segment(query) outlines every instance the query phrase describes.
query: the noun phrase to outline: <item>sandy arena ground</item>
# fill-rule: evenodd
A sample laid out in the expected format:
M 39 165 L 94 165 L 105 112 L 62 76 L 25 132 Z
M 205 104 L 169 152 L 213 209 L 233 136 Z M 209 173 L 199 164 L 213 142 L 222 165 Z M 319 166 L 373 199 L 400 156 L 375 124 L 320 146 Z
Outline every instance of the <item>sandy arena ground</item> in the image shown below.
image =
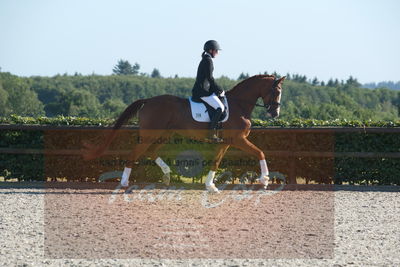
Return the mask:
M 0 265 L 7 266 L 209 266 L 400 266 L 400 187 L 300 186 L 286 186 L 281 190 L 275 187 L 263 192 L 257 187 L 229 187 L 217 195 L 210 195 L 201 190 L 176 187 L 164 188 L 160 185 L 134 186 L 128 193 L 111 184 L 104 188 L 85 188 L 77 186 L 10 186 L 3 184 L 0 188 L 1 211 L 0 216 Z

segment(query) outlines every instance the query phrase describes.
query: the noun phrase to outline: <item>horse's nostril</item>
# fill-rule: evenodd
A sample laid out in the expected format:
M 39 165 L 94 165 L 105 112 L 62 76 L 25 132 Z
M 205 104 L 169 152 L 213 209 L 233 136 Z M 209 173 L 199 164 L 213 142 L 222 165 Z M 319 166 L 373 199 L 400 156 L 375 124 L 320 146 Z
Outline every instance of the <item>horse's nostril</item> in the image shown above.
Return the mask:
M 275 118 L 279 116 L 278 112 L 274 111 L 270 113 L 269 112 L 270 117 Z

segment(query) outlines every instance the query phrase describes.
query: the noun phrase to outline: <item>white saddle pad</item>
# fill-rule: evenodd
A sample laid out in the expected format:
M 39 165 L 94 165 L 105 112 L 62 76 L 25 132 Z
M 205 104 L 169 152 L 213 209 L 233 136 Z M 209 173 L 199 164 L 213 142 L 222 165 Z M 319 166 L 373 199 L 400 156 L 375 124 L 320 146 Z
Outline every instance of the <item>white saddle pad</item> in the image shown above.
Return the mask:
M 210 122 L 210 118 L 205 105 L 203 103 L 199 103 L 192 101 L 192 99 L 190 96 L 189 99 L 188 99 L 190 103 L 192 117 L 195 121 L 200 122 Z M 225 96 L 225 98 L 223 100 L 223 104 L 225 105 L 227 114 L 223 121 L 221 122 L 225 122 L 228 120 L 229 116 L 229 108 L 228 103 Z

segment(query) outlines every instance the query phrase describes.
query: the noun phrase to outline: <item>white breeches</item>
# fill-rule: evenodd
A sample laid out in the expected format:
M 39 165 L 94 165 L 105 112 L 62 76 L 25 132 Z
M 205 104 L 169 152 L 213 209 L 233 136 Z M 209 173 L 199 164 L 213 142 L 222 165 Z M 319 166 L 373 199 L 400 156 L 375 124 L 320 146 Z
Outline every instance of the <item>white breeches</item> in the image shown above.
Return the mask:
M 212 95 L 204 97 L 201 97 L 201 99 L 207 103 L 215 109 L 221 108 L 222 112 L 226 109 L 225 108 L 223 104 L 218 97 L 218 96 L 214 95 L 216 94 L 214 92 Z

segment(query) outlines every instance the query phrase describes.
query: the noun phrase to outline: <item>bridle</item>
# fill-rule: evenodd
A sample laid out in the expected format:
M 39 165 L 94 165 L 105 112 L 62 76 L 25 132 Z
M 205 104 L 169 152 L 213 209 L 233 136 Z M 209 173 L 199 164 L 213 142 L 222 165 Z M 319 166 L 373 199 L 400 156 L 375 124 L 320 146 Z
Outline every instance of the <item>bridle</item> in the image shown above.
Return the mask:
M 278 86 L 279 82 L 280 81 L 275 78 L 271 88 L 272 90 L 272 96 L 269 102 L 268 103 L 263 105 L 255 103 L 257 104 L 255 106 L 259 107 L 263 107 L 267 109 L 267 113 L 270 113 L 273 106 L 275 106 L 279 107 L 281 104 L 280 102 L 276 101 L 275 100 L 276 90 L 277 92 L 276 87 Z

